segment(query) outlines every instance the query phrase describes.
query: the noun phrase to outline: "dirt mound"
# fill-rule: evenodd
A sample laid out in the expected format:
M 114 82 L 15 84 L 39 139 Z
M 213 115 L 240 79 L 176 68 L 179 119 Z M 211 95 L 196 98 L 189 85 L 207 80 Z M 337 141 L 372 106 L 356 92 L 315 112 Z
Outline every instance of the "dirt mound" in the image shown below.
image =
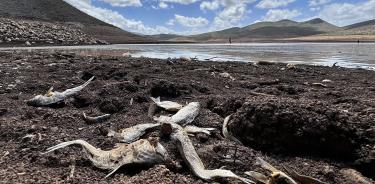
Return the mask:
M 328 155 L 334 157 L 340 157 L 353 158 L 356 149 L 358 149 L 358 143 L 363 142 L 360 138 L 360 133 L 364 131 L 359 129 L 352 124 L 356 123 L 361 123 L 358 117 L 353 116 L 341 110 L 320 102 L 302 99 L 280 98 L 249 98 L 244 104 L 234 115 L 230 127 L 234 134 L 239 136 L 247 145 L 264 150 L 277 152 L 305 154 L 310 153 Z
M 258 98 L 248 98 L 233 116 L 229 127 L 232 133 L 242 140 L 247 145 L 253 148 L 269 152 L 293 155 L 309 155 L 321 157 L 328 157 L 334 159 L 350 161 L 354 164 L 355 159 L 356 165 L 365 171 L 374 167 L 374 156 L 372 160 L 368 158 L 370 153 L 366 150 L 366 146 L 375 144 L 374 138 L 375 134 L 374 128 L 368 128 L 368 122 L 374 122 L 375 118 L 363 117 L 359 116 L 344 109 L 340 109 L 329 103 L 301 98 L 297 99 L 276 97 Z M 366 163 L 359 163 L 362 159 L 367 159 Z M 369 135 L 370 131 L 372 135 Z
M 255 164 L 255 157 L 261 157 L 281 170 L 284 165 L 301 173 L 321 180 L 328 183 L 357 183 L 348 174 L 356 172 L 341 172 L 342 169 L 355 168 L 363 174 L 374 178 L 374 147 L 375 89 L 375 72 L 362 70 L 298 65 L 297 69 L 283 70 L 286 64 L 262 65 L 256 66 L 244 63 L 198 62 L 177 62 L 171 63 L 166 60 L 125 57 L 84 56 L 67 52 L 15 52 L 0 54 L 0 66 L 3 74 L 0 81 L 0 180 L 4 183 L 211 183 L 240 183 L 231 179 L 216 179 L 212 181 L 204 181 L 195 176 L 184 162 L 173 141 L 163 137 L 159 141 L 167 150 L 174 165 L 164 164 L 140 168 L 123 167 L 112 176 L 105 179 L 109 171 L 98 169 L 92 165 L 79 147 L 69 147 L 44 155 L 39 154 L 49 147 L 65 141 L 82 139 L 104 150 L 112 149 L 119 141 L 107 136 L 108 130 L 118 130 L 139 124 L 154 122 L 147 114 L 151 95 L 162 96 L 161 100 L 169 100 L 184 104 L 191 102 L 201 102 L 201 110 L 192 124 L 199 127 L 211 127 L 216 129 L 210 136 L 199 134 L 191 138 L 195 148 L 207 169 L 216 169 L 224 166 L 242 177 L 247 177 L 243 172 L 252 170 L 267 174 Z M 96 79 L 77 95 L 67 100 L 63 107 L 55 108 L 46 107 L 40 108 L 28 106 L 24 101 L 40 94 L 44 94 L 52 85 L 56 91 L 60 91 L 80 85 L 93 75 Z M 230 128 L 232 133 L 248 145 L 240 146 L 222 137 L 221 132 L 224 116 L 234 113 Z M 101 123 L 89 124 L 82 119 L 83 112 L 90 116 L 96 116 L 111 113 L 110 119 Z M 326 87 L 309 85 L 324 79 L 333 80 Z M 158 130 L 147 133 L 143 138 L 161 136 Z M 227 72 L 236 79 L 224 78 L 217 73 Z M 173 114 L 166 111 L 158 110 L 156 116 Z M 73 163 L 76 163 L 73 178 L 69 177 Z

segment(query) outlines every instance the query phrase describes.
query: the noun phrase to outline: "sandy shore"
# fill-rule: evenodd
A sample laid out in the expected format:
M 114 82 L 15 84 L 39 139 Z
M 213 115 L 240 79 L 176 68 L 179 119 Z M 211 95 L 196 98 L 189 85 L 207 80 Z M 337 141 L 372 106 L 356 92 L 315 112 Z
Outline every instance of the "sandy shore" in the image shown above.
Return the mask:
M 83 139 L 94 145 L 103 149 L 113 148 L 117 141 L 106 136 L 109 128 L 117 130 L 141 123 L 153 122 L 147 115 L 150 96 L 159 96 L 163 99 L 183 103 L 196 101 L 201 103 L 202 109 L 193 124 L 200 127 L 213 127 L 217 129 L 211 136 L 199 135 L 191 138 L 198 153 L 207 168 L 216 169 L 223 166 L 239 175 L 246 177 L 243 172 L 253 170 L 267 174 L 255 164 L 255 157 L 261 157 L 280 168 L 284 165 L 294 169 L 301 173 L 329 183 L 359 183 L 353 174 L 346 172 L 348 167 L 374 179 L 375 161 L 375 72 L 365 70 L 299 65 L 289 68 L 284 64 L 258 65 L 239 63 L 200 62 L 107 56 L 81 56 L 72 54 L 11 51 L 13 52 L 0 52 L 0 180 L 4 183 L 186 183 L 207 183 L 193 175 L 180 156 L 174 143 L 166 137 L 160 140 L 178 166 L 159 165 L 147 167 L 125 166 L 108 179 L 104 179 L 108 171 L 97 169 L 91 164 L 78 147 L 69 147 L 47 155 L 39 155 L 47 148 L 63 141 Z M 68 100 L 64 106 L 49 108 L 28 107 L 24 101 L 38 94 L 44 94 L 52 85 L 58 92 L 78 85 L 94 75 L 96 79 L 79 95 Z M 230 131 L 246 145 L 238 146 L 236 163 L 233 163 L 234 151 L 233 142 L 223 139 L 220 132 L 224 118 L 233 113 L 233 119 L 230 124 Z M 90 115 L 113 114 L 109 121 L 98 124 L 87 124 L 81 117 L 83 112 Z M 229 179 L 216 179 L 217 183 L 239 183 L 238 181 Z M 72 162 L 76 167 L 72 178 L 70 175 Z M 159 135 L 158 131 L 148 133 L 145 137 Z M 158 111 L 156 115 L 167 114 L 163 111 Z M 370 183 L 375 181 L 366 178 Z M 131 98 L 134 103 L 130 105 Z

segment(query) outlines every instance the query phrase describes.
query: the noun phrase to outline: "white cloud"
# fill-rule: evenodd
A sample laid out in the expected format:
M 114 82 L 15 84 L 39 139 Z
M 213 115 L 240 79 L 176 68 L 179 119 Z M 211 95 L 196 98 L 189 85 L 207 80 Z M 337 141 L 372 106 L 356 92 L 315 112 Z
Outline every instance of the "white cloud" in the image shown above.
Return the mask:
M 332 0 L 309 0 L 309 5 L 310 7 L 319 6 L 330 3 Z
M 261 0 L 256 6 L 257 8 L 266 9 L 271 9 L 280 7 L 284 7 L 291 3 L 292 3 L 297 0 Z
M 170 3 L 174 3 L 187 5 L 188 4 L 192 4 L 201 0 L 160 0 L 160 2 Z
M 210 11 L 218 9 L 220 6 L 220 2 L 216 0 L 211 2 L 207 1 L 203 1 L 200 5 L 200 9 L 203 10 L 212 10 Z
M 321 7 L 310 7 L 310 10 L 313 11 L 317 11 L 321 10 Z
M 369 1 L 358 3 L 336 3 L 324 6 L 322 10 L 317 16 L 323 19 L 336 25 L 343 26 L 368 20 L 375 19 L 375 0 L 367 0 Z
M 159 2 L 159 8 L 164 9 L 168 8 L 168 4 L 167 4 L 164 2 Z
M 202 17 L 188 17 L 176 14 L 175 15 L 174 19 L 169 20 L 167 23 L 169 25 L 175 25 L 175 23 L 179 23 L 181 25 L 185 27 L 189 27 L 194 28 L 201 27 L 206 25 L 210 22 L 208 20 Z
M 247 8 L 247 5 L 256 1 L 257 0 L 210 0 L 212 1 L 205 0 L 207 1 L 203 1 L 200 5 L 200 9 L 204 11 L 208 10 L 215 11 L 216 15 L 211 26 L 209 30 L 214 30 L 228 28 L 233 26 L 237 26 L 240 21 L 244 19 L 247 14 L 247 13 L 251 12 L 251 10 Z
M 263 17 L 261 21 L 278 21 L 284 19 L 292 19 L 302 14 L 301 13 L 301 12 L 297 10 L 279 9 L 270 9 L 272 10 L 268 10 L 268 11 L 264 17 Z
M 138 7 L 142 6 L 142 4 L 140 0 L 100 0 L 103 1 L 112 5 L 112 6 L 119 7 L 135 6 Z
M 160 26 L 158 26 L 154 28 L 146 26 L 140 21 L 129 19 L 126 18 L 119 13 L 115 11 L 103 8 L 97 7 L 93 5 L 92 5 L 90 0 L 64 0 L 68 3 L 80 10 L 98 19 L 126 30 L 131 32 L 135 32 L 145 34 L 151 34 L 166 33 L 170 32 L 167 28 Z
M 214 26 L 218 28 L 222 28 L 231 27 L 242 19 L 246 13 L 246 6 L 245 6 L 242 4 L 237 4 L 239 5 L 235 5 L 224 8 L 224 10 L 219 13 L 214 19 Z

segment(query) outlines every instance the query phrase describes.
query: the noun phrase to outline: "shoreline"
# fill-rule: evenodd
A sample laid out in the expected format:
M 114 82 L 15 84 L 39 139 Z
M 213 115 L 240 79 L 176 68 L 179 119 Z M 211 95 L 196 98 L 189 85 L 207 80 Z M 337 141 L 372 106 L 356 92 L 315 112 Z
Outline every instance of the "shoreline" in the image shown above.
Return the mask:
M 207 183 L 192 174 L 177 151 L 173 141 L 163 138 L 159 140 L 179 167 L 172 167 L 163 164 L 149 167 L 124 167 L 107 179 L 103 179 L 108 171 L 96 169 L 78 149 L 71 147 L 46 155 L 40 155 L 46 148 L 63 141 L 83 139 L 94 145 L 103 149 L 113 148 L 117 141 L 107 135 L 109 129 L 117 130 L 138 124 L 152 122 L 147 115 L 150 96 L 160 96 L 162 100 L 171 100 L 183 104 L 194 101 L 201 103 L 202 109 L 193 124 L 200 127 L 212 127 L 217 129 L 209 136 L 199 134 L 191 138 L 198 153 L 207 168 L 216 169 L 223 166 L 241 176 L 246 177 L 243 172 L 260 169 L 255 164 L 256 157 L 262 157 L 280 169 L 285 165 L 302 173 L 329 183 L 356 183 L 355 178 L 342 171 L 347 168 L 355 169 L 364 175 L 374 179 L 375 160 L 372 156 L 375 150 L 371 145 L 375 145 L 375 114 L 373 108 L 375 104 L 375 72 L 366 70 L 304 65 L 288 66 L 282 63 L 258 65 L 236 62 L 184 61 L 179 59 L 164 60 L 160 59 L 107 56 L 82 56 L 71 53 L 46 53 L 35 51 L 29 52 L 17 51 L 10 53 L 0 51 L 0 71 L 5 74 L 0 80 L 0 113 L 0 145 L 3 149 L 0 179 L 6 183 L 29 182 L 69 182 L 68 174 L 73 159 L 75 163 L 74 182 L 111 183 L 126 181 L 135 183 L 147 181 L 149 183 Z M 27 106 L 24 101 L 38 94 L 44 94 L 52 85 L 57 92 L 76 86 L 92 76 L 97 77 L 89 86 L 78 95 L 68 100 L 64 106 L 55 108 L 38 108 Z M 228 129 L 246 145 L 237 147 L 237 162 L 233 164 L 233 142 L 223 139 L 220 132 L 224 118 L 232 113 L 234 118 Z M 83 111 L 89 115 L 112 114 L 111 120 L 98 124 L 87 124 L 81 117 Z M 232 179 L 217 179 L 218 183 L 234 183 Z M 158 132 L 148 132 L 145 137 L 158 136 Z M 157 111 L 157 116 L 168 114 L 163 111 Z M 24 137 L 27 135 L 36 135 L 35 139 Z M 314 152 L 307 150 L 308 146 L 314 147 Z
M 111 44 L 91 44 L 89 45 L 84 43 L 72 44 L 67 43 L 61 44 L 36 43 L 34 43 L 30 46 L 27 45 L 22 41 L 18 43 L 8 43 L 4 42 L 0 43 L 0 48 L 27 47 L 33 48 L 34 47 L 49 47 L 72 46 L 94 46 L 117 45 L 157 45 L 161 44 L 170 45 L 181 45 L 185 44 L 198 45 L 203 45 L 207 44 L 208 45 L 212 44 L 213 45 L 217 44 L 222 45 L 226 44 L 230 45 L 253 44 L 270 44 L 275 43 L 279 44 L 304 43 L 315 43 L 319 44 L 330 43 L 359 43 L 355 40 L 311 40 L 305 39 L 297 40 L 300 38 L 293 38 L 290 40 L 268 40 L 249 42 L 233 42 L 230 44 L 227 42 L 203 42 L 179 41 L 175 42 L 171 41 L 157 41 L 141 42 L 143 41 L 137 42 L 131 42 Z M 375 40 L 360 40 L 359 44 L 375 43 Z

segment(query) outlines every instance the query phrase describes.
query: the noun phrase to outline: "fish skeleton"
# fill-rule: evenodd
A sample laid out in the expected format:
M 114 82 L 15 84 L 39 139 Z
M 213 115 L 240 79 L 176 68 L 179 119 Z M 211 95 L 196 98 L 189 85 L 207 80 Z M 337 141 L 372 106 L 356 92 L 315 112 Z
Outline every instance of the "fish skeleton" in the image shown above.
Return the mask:
M 209 135 L 211 135 L 211 131 L 213 131 L 216 129 L 214 128 L 203 128 L 195 126 L 187 125 L 189 126 L 185 126 L 184 129 L 187 133 L 203 133 Z
M 238 179 L 244 182 L 249 184 L 254 182 L 248 179 L 240 177 L 232 172 L 233 171 L 221 169 L 207 170 L 204 165 L 197 153 L 191 141 L 188 136 L 187 132 L 179 125 L 175 123 L 165 123 L 172 127 L 173 131 L 171 135 L 172 139 L 173 139 L 177 142 L 177 146 L 179 151 L 187 165 L 191 168 L 192 172 L 198 177 L 205 180 L 211 180 L 218 177 L 233 178 Z
M 312 177 L 304 175 L 298 173 L 292 169 L 288 167 L 284 166 L 283 166 L 284 168 L 290 176 L 294 179 L 298 181 L 302 184 L 328 184 Z
M 256 163 L 262 167 L 262 168 L 272 172 L 270 177 L 267 177 L 262 174 L 253 171 L 245 172 L 245 174 L 250 176 L 254 178 L 263 183 L 268 184 L 275 184 L 277 178 L 281 177 L 287 179 L 289 183 L 294 184 L 298 184 L 296 181 L 285 173 L 277 169 L 273 166 L 259 157 L 257 157 Z
M 47 106 L 62 102 L 66 100 L 68 98 L 78 93 L 88 85 L 94 78 L 95 77 L 91 77 L 88 81 L 83 84 L 79 86 L 74 88 L 68 89 L 62 92 L 53 91 L 53 87 L 50 88 L 45 95 L 38 95 L 31 99 L 26 101 L 28 105 L 38 107 Z
M 130 144 L 119 144 L 119 146 L 111 150 L 106 151 L 96 148 L 90 144 L 83 140 L 77 140 L 65 142 L 59 144 L 48 148 L 46 152 L 41 154 L 45 154 L 61 148 L 63 148 L 72 145 L 81 145 L 88 159 L 92 162 L 95 167 L 102 169 L 111 170 L 111 172 L 105 177 L 108 177 L 121 167 L 121 166 L 134 163 L 135 164 L 153 164 L 160 163 L 166 160 L 168 156 L 166 149 L 155 139 L 142 139 L 137 141 Z
M 150 97 L 151 99 L 157 106 L 162 108 L 168 111 L 178 111 L 184 107 L 180 104 L 175 102 L 169 101 L 160 101 L 160 97 L 155 98 L 151 97 Z
M 99 116 L 93 117 L 85 115 L 87 114 L 83 112 L 83 116 L 82 116 L 84 120 L 88 123 L 101 123 L 109 119 L 110 118 L 111 114 L 106 114 Z
M 224 122 L 222 128 L 222 133 L 225 138 L 233 141 L 239 143 L 237 144 L 243 145 L 242 142 L 237 139 L 237 138 L 230 134 L 227 128 L 227 127 L 232 115 L 227 116 L 224 120 Z
M 112 130 L 109 130 L 108 136 L 112 136 L 117 138 L 121 140 L 120 141 L 125 143 L 129 143 L 133 142 L 137 140 L 143 135 L 145 134 L 147 130 L 158 127 L 161 125 L 157 123 L 147 123 L 145 124 L 140 124 L 127 128 L 121 130 L 120 133 Z

